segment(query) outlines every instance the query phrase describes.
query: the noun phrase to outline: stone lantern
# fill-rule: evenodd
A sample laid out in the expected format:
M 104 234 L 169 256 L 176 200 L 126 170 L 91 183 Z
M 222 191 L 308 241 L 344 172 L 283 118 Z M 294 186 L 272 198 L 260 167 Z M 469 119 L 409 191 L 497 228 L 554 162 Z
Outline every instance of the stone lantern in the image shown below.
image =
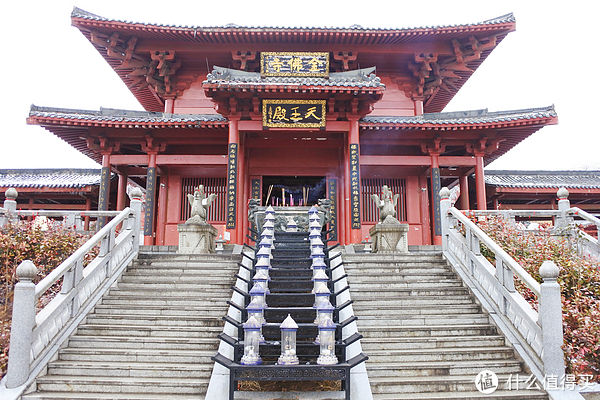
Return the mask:
M 317 228 L 310 228 L 309 236 L 309 240 L 311 240 L 311 241 L 317 238 L 321 238 L 321 230 L 318 226 Z
M 325 253 L 324 255 L 323 247 L 311 247 L 311 258 L 325 258 Z
M 272 230 L 264 228 L 260 236 L 261 240 L 266 239 L 270 241 L 272 243 L 274 239 L 273 232 Z
M 255 299 L 263 305 L 266 306 L 266 291 L 260 284 L 256 283 L 255 283 L 249 292 L 249 294 L 251 298 L 251 302 L 255 300 Z
M 273 240 L 265 235 L 263 238 L 261 234 L 261 238 L 258 244 L 259 248 L 263 248 L 272 249 L 273 245 Z
M 330 365 L 337 364 L 338 360 L 335 354 L 335 338 L 336 324 L 329 318 L 320 320 L 318 327 L 319 331 L 319 338 L 320 354 L 317 360 L 317 364 L 322 365 Z
M 271 249 L 266 247 L 260 247 L 256 253 L 257 263 L 260 258 L 265 258 L 270 259 L 271 257 Z
M 332 305 L 328 299 L 327 301 L 322 304 L 319 305 L 316 310 L 317 310 L 316 317 L 314 323 L 318 324 L 324 319 L 329 319 L 333 320 L 333 313 L 335 309 Z
M 274 208 L 270 205 L 265 209 L 265 216 L 274 216 L 275 212 Z
M 252 300 L 246 308 L 248 315 L 249 319 L 252 315 L 261 325 L 261 326 L 265 324 L 264 311 L 266 307 L 264 303 L 257 298 L 253 298 Z
M 314 257 L 316 258 L 312 258 L 312 262 L 311 267 L 313 270 L 313 277 L 317 274 L 320 269 L 324 272 L 326 271 L 327 267 L 323 257 Z
M 256 264 L 255 263 L 255 268 L 257 272 L 260 270 L 265 270 L 268 275 L 268 271 L 271 267 L 270 259 L 266 257 L 260 257 L 262 258 L 258 258 Z
M 331 293 L 327 287 L 325 286 L 319 285 L 321 286 L 318 286 L 314 293 L 315 297 L 315 302 L 313 306 L 313 308 L 317 308 L 325 304 L 329 301 L 331 294 Z
M 262 360 L 259 353 L 259 349 L 261 341 L 261 331 L 262 325 L 254 316 L 250 316 L 245 324 L 243 324 L 244 334 L 244 354 L 241 359 L 240 363 L 244 365 L 258 365 L 262 363 Z
M 268 287 L 268 282 L 270 279 L 267 270 L 260 268 L 262 269 L 258 269 L 253 278 L 254 284 L 258 284 L 259 285 L 265 290 L 266 294 L 267 294 L 271 293 Z
M 322 228 L 322 227 L 319 220 L 317 219 L 313 219 L 315 220 L 309 220 L 309 228 L 312 229 L 317 229 L 321 230 Z
M 329 280 L 329 278 L 323 269 L 319 269 L 314 272 L 314 274 L 312 280 L 314 283 L 312 293 L 316 293 L 317 290 L 319 286 L 323 286 L 323 284 L 326 288 Z
M 310 246 L 311 250 L 314 248 L 321 247 L 319 248 L 324 249 L 324 244 L 320 236 L 319 237 L 312 239 L 310 239 Z
M 298 326 L 292 318 L 290 314 L 289 314 L 280 326 L 281 332 L 281 354 L 277 363 L 280 365 L 295 365 L 299 364 L 299 360 L 297 356 L 296 347 L 296 337 Z

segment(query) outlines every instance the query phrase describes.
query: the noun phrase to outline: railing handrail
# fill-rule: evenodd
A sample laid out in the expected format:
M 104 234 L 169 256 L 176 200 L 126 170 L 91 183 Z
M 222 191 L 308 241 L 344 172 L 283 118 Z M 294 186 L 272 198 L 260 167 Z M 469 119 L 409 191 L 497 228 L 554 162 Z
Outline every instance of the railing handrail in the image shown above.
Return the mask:
M 600 219 L 589 213 L 583 210 L 578 207 L 572 207 L 567 210 L 567 214 L 571 216 L 576 216 L 588 221 L 594 224 L 600 228 Z
M 80 259 L 91 250 L 113 229 L 119 224 L 129 217 L 132 211 L 128 206 L 123 211 L 117 212 L 116 216 L 93 236 L 80 247 L 70 256 L 44 278 L 35 286 L 35 297 L 37 299 L 51 287 Z
M 120 211 L 108 211 L 86 210 L 47 210 L 41 209 L 39 210 L 16 210 L 12 212 L 13 214 L 24 217 L 32 216 L 61 217 L 68 216 L 93 217 L 113 217 L 119 215 Z M 0 213 L 6 212 L 7 210 L 3 208 L 0 208 Z
M 500 214 L 501 215 L 517 216 L 526 217 L 555 217 L 560 215 L 561 211 L 557 210 L 468 210 L 468 212 L 476 216 L 496 215 Z
M 468 227 L 479 239 L 487 247 L 497 256 L 501 257 L 503 263 L 510 268 L 513 272 L 536 296 L 540 296 L 541 285 L 515 260 L 481 229 L 457 208 L 451 207 L 448 211 L 466 227 Z

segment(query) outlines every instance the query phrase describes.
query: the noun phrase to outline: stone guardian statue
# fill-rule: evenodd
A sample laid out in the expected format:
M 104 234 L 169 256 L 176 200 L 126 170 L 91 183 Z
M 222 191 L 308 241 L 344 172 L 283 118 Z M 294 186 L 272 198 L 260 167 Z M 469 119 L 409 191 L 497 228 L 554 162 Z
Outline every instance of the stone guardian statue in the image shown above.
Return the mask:
M 401 223 L 396 217 L 396 205 L 400 194 L 394 195 L 387 185 L 382 186 L 381 198 L 376 194 L 370 195 L 380 212 L 380 222 L 370 228 L 369 232 L 374 248 L 374 253 L 408 253 L 408 245 L 407 236 L 409 228 L 408 224 Z
M 184 224 L 190 224 L 203 225 L 207 224 L 208 209 L 213 201 L 217 196 L 216 194 L 211 194 L 207 196 L 204 191 L 204 186 L 200 185 L 194 192 L 194 194 L 187 194 L 188 201 L 191 207 L 191 217 Z
M 399 222 L 396 217 L 396 207 L 397 201 L 400 195 L 399 194 L 393 195 L 392 192 L 386 184 L 382 188 L 382 199 L 376 194 L 371 195 L 372 200 L 374 201 L 380 212 L 380 223 L 390 223 Z M 387 217 L 391 217 L 387 222 L 386 222 Z

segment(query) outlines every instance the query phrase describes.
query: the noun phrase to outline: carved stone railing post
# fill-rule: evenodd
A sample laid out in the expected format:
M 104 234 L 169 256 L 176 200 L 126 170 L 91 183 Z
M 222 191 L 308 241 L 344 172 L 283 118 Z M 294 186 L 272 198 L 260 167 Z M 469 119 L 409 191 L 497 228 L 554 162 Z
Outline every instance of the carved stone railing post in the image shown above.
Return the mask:
M 447 187 L 443 187 L 439 192 L 440 196 L 440 213 L 441 217 L 442 237 L 442 250 L 448 250 L 448 240 L 450 225 L 450 217 L 448 212 L 451 207 L 450 195 L 450 191 Z
M 559 274 L 559 269 L 553 261 L 544 261 L 539 270 L 540 275 L 543 280 L 541 287 L 539 301 L 539 320 L 542 330 L 542 336 L 543 352 L 542 359 L 544 367 L 544 372 L 546 376 L 555 375 L 559 380 L 565 375 L 564 354 L 562 349 L 563 341 L 562 310 L 560 286 L 556 281 Z
M 36 314 L 35 307 L 35 286 L 33 281 L 38 271 L 34 264 L 29 260 L 25 260 L 16 268 L 16 274 L 19 281 L 15 286 L 14 291 L 10 344 L 8 366 L 6 378 L 6 387 L 10 389 L 23 385 L 28 378 L 30 371 L 32 341 L 32 337 Z
M 18 193 L 15 188 L 8 188 L 5 193 L 5 199 L 3 205 L 6 214 L 4 216 L 0 216 L 0 227 L 4 226 L 7 222 L 15 222 L 19 219 L 16 213 L 16 204 L 17 206 L 16 200 Z
M 571 207 L 570 202 L 568 198 L 569 193 L 566 188 L 562 187 L 557 191 L 558 205 L 558 209 L 560 213 L 555 222 L 556 228 L 561 229 L 566 228 L 573 222 L 573 218 L 568 215 L 567 212 Z
M 127 228 L 133 230 L 133 246 L 135 254 L 139 251 L 140 226 L 141 220 L 142 198 L 143 194 L 140 188 L 135 187 L 131 190 L 129 194 L 130 200 L 130 207 L 133 212 L 133 217 L 131 221 L 131 226 Z

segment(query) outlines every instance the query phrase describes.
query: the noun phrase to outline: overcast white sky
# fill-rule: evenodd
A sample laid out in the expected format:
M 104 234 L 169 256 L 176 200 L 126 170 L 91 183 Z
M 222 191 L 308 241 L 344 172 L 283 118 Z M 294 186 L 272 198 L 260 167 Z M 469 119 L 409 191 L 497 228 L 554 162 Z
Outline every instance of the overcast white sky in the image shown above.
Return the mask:
M 0 147 L 0 168 L 79 167 L 97 167 L 95 163 L 40 127 L 24 124 L 30 104 L 83 109 L 97 109 L 101 106 L 115 108 L 142 109 L 123 83 L 87 40 L 70 23 L 70 13 L 74 5 L 102 16 L 139 22 L 208 26 L 227 24 L 281 26 L 347 26 L 359 24 L 365 27 L 403 27 L 476 22 L 514 11 L 517 21 L 517 31 L 510 34 L 491 54 L 444 111 L 486 108 L 492 111 L 555 105 L 559 116 L 559 125 L 542 129 L 487 168 L 492 169 L 600 169 L 599 105 L 597 101 L 600 85 L 596 72 L 600 59 L 597 48 L 599 3 L 590 0 L 554 1 L 523 0 L 482 1 L 439 0 L 421 1 L 250 1 L 184 1 L 174 0 L 116 1 L 112 0 L 46 1 L 5 1 L 0 21 L 3 54 L 0 70 L 2 78 L 2 120 Z

